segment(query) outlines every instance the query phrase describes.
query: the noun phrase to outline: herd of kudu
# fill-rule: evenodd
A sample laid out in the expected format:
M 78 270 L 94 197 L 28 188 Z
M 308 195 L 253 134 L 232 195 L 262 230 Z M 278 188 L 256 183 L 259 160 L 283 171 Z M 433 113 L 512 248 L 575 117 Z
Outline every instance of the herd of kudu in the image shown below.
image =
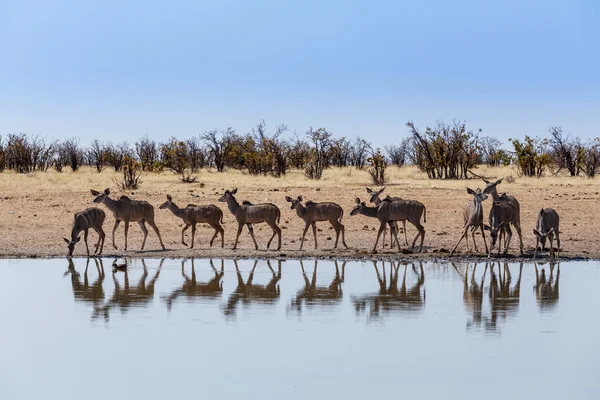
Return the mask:
M 473 196 L 464 209 L 464 232 L 451 252 L 451 256 L 464 237 L 469 252 L 469 228 L 472 236 L 474 249 L 478 252 L 474 234 L 480 228 L 487 256 L 491 257 L 492 250 L 497 246 L 500 255 L 502 239 L 504 238 L 504 253 L 508 252 L 512 236 L 511 226 L 515 228 L 519 237 L 520 255 L 523 255 L 523 243 L 520 219 L 520 204 L 514 196 L 505 193 L 499 195 L 496 188 L 502 179 L 492 182 L 484 179 L 486 185 L 483 191 L 467 188 L 467 192 Z M 384 244 L 386 227 L 389 226 L 391 233 L 390 247 L 397 245 L 399 252 L 401 248 L 398 238 L 398 221 L 402 222 L 405 242 L 408 247 L 406 221 L 410 222 L 418 231 L 412 242 L 412 249 L 420 237 L 419 252 L 422 251 L 425 232 L 421 219 L 426 223 L 426 207 L 419 201 L 387 196 L 381 200 L 380 196 L 385 188 L 375 191 L 367 189 L 372 207 L 357 198 L 349 215 L 361 214 L 378 220 L 380 225 L 372 252 L 376 252 L 378 242 L 382 234 Z M 269 203 L 254 204 L 246 200 L 240 204 L 236 198 L 237 189 L 225 191 L 218 201 L 224 202 L 237 221 L 238 227 L 233 249 L 236 250 L 243 227 L 247 226 L 256 250 L 259 246 L 254 235 L 254 224 L 267 223 L 273 232 L 267 244 L 267 250 L 277 235 L 277 250 L 281 250 L 282 230 L 279 226 L 281 211 L 275 204 Z M 120 223 L 124 222 L 125 244 L 123 249 L 127 250 L 128 231 L 130 222 L 137 222 L 144 234 L 141 249 L 144 249 L 148 233 L 147 222 L 157 234 L 161 247 L 165 249 L 159 230 L 154 221 L 154 207 L 146 201 L 134 200 L 122 195 L 118 200 L 111 199 L 109 188 L 101 192 L 91 189 L 94 203 L 103 204 L 113 213 L 115 221 L 112 232 L 112 244 L 116 250 L 115 233 Z M 344 226 L 341 222 L 344 212 L 341 206 L 333 202 L 322 202 L 304 201 L 301 195 L 296 197 L 284 196 L 305 224 L 300 244 L 302 250 L 307 231 L 311 226 L 316 250 L 317 246 L 317 221 L 329 221 L 336 234 L 334 249 L 338 246 L 340 235 L 342 244 L 346 247 Z M 176 205 L 168 194 L 167 201 L 158 207 L 169 210 L 184 223 L 181 241 L 186 247 L 185 233 L 191 226 L 191 239 L 190 248 L 194 247 L 196 224 L 203 223 L 210 225 L 215 230 L 210 242 L 211 248 L 215 239 L 220 235 L 222 248 L 224 244 L 223 212 L 218 206 L 189 204 L 183 208 Z M 99 235 L 93 254 L 102 254 L 105 236 L 103 228 L 105 213 L 96 206 L 75 214 L 70 239 L 63 238 L 68 245 L 68 255 L 72 256 L 76 243 L 80 241 L 82 230 L 88 257 L 90 254 L 87 239 L 89 229 L 94 229 Z M 543 207 L 539 213 L 533 232 L 536 236 L 535 257 L 539 243 L 544 251 L 547 237 L 550 242 L 550 253 L 555 256 L 553 240 L 556 235 L 558 253 L 560 252 L 559 217 L 555 210 Z M 488 224 L 484 224 L 483 203 L 490 194 L 493 199 L 489 213 Z M 489 247 L 486 241 L 485 230 L 489 231 Z
M 146 307 L 153 304 L 156 283 L 160 276 L 164 260 L 160 260 L 154 273 L 148 273 L 147 262 L 155 262 L 141 259 L 143 270 L 140 278 L 130 283 L 129 271 L 125 268 L 120 279 L 113 273 L 112 278 L 114 289 L 111 296 L 107 296 L 104 287 L 106 277 L 102 258 L 88 258 L 83 276 L 76 271 L 73 259 L 68 257 L 68 268 L 63 276 L 70 276 L 73 295 L 76 300 L 93 306 L 92 319 L 101 318 L 108 320 L 112 311 L 128 312 L 132 308 Z M 458 266 L 451 264 L 464 282 L 463 302 L 469 317 L 467 328 L 475 327 L 496 330 L 500 322 L 508 315 L 516 313 L 519 306 L 523 262 L 518 267 L 518 274 L 515 284 L 508 263 L 487 262 L 482 274 L 476 278 L 477 263 Z M 357 315 L 364 315 L 370 320 L 377 320 L 391 313 L 413 313 L 424 309 L 426 300 L 424 267 L 422 261 L 404 263 L 392 261 L 372 261 L 379 289 L 370 293 L 349 296 Z M 237 260 L 233 260 L 237 283 L 219 308 L 226 317 L 235 317 L 240 305 L 259 304 L 263 307 L 276 305 L 281 297 L 282 261 L 278 259 L 276 269 L 268 259 L 265 263 L 270 271 L 268 283 L 253 282 L 259 260 L 255 260 L 246 278 L 242 275 Z M 209 259 L 210 275 L 205 271 L 197 277 L 195 260 L 181 260 L 181 276 L 184 281 L 159 297 L 170 313 L 179 299 L 211 303 L 223 297 L 223 281 L 225 273 L 225 260 L 220 258 L 220 265 L 215 267 L 215 260 Z M 319 284 L 317 278 L 319 261 L 315 259 L 312 274 L 307 273 L 303 260 L 299 261 L 304 285 L 292 295 L 285 312 L 301 314 L 304 308 L 330 308 L 339 306 L 344 297 L 342 287 L 345 282 L 345 261 L 340 265 L 334 260 L 335 272 L 328 282 Z M 535 263 L 535 295 L 539 308 L 545 310 L 552 307 L 558 302 L 560 270 L 559 264 L 551 261 L 548 276 L 544 267 L 540 271 Z M 97 270 L 96 279 L 92 281 L 87 277 L 91 259 Z M 483 302 L 487 288 L 491 313 L 484 312 Z M 407 274 L 411 269 L 417 278 L 407 279 Z M 489 285 L 483 287 L 489 270 Z M 190 274 L 186 272 L 186 263 L 191 263 L 187 270 Z M 293 273 L 288 268 L 285 273 Z

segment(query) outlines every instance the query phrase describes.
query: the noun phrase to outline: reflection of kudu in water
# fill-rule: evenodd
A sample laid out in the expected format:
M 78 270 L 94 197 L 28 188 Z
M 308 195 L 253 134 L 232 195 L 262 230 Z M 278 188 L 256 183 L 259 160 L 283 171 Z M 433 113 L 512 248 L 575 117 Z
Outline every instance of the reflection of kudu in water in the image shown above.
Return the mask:
M 389 284 L 388 286 L 385 268 L 385 263 L 382 263 L 382 273 L 380 274 L 376 261 L 373 263 L 380 288 L 377 294 L 362 296 L 352 296 L 352 301 L 357 312 L 365 311 L 368 303 L 369 307 L 369 317 L 372 318 L 380 317 L 382 312 L 399 311 L 415 311 L 420 310 L 424 307 L 425 299 L 425 292 L 421 293 L 421 289 L 425 280 L 423 266 L 422 262 L 419 262 L 419 272 L 412 263 L 412 269 L 418 276 L 417 282 L 411 287 L 407 289 L 406 280 L 406 276 L 408 264 L 405 264 L 402 283 L 398 288 L 398 284 L 400 263 L 396 264 L 392 261 L 389 276 Z
M 154 297 L 154 289 L 156 281 L 159 277 L 164 259 L 161 259 L 158 269 L 150 281 L 146 282 L 148 275 L 146 264 L 144 259 L 140 259 L 143 266 L 143 274 L 136 286 L 130 286 L 129 282 L 128 271 L 127 269 L 123 271 L 124 277 L 124 283 L 123 288 L 116 278 L 116 274 L 112 272 L 115 289 L 111 299 L 102 306 L 95 309 L 93 316 L 95 318 L 103 315 L 108 321 L 110 309 L 118 306 L 124 314 L 129 308 L 146 305 L 152 301 Z
M 309 280 L 304 268 L 302 259 L 300 262 L 305 283 L 305 287 L 297 292 L 295 298 L 291 300 L 290 308 L 301 312 L 303 301 L 309 306 L 318 303 L 321 305 L 335 304 L 341 301 L 343 295 L 341 285 L 344 280 L 345 270 L 345 261 L 342 265 L 342 269 L 341 276 L 337 261 L 334 261 L 335 267 L 335 275 L 330 285 L 326 286 L 316 286 L 316 279 L 318 263 L 318 260 L 315 259 L 312 280 Z
M 518 309 L 520 300 L 520 287 L 523 263 L 520 263 L 519 270 L 519 274 L 515 286 L 511 289 L 511 274 L 507 263 L 503 263 L 504 275 L 502 275 L 502 269 L 498 264 L 498 276 L 496 276 L 493 262 L 490 269 L 491 277 L 489 295 L 492 311 L 491 318 L 487 323 L 487 328 L 495 330 L 497 327 L 497 319 L 499 315 L 504 319 L 510 314 L 515 314 Z
M 269 260 L 267 260 L 267 265 L 272 274 L 272 279 L 265 285 L 258 285 L 253 283 L 254 273 L 259 260 L 255 260 L 253 267 L 246 282 L 243 279 L 236 260 L 234 260 L 238 280 L 238 284 L 235 290 L 230 296 L 223 312 L 227 315 L 231 315 L 235 314 L 237 303 L 241 301 L 244 305 L 254 302 L 270 303 L 275 304 L 280 296 L 280 289 L 278 283 L 281 278 L 281 260 L 278 260 L 278 265 L 277 272 L 274 271 Z
M 475 279 L 475 276 L 477 264 L 474 264 L 470 280 L 470 287 L 469 284 L 469 265 L 467 264 L 463 280 L 464 285 L 463 292 L 463 301 L 466 309 L 471 312 L 472 318 L 471 320 L 467 322 L 467 329 L 474 325 L 480 327 L 483 320 L 482 315 L 483 291 L 483 287 L 488 267 L 488 264 L 486 263 L 483 275 L 479 284 Z M 458 269 L 453 262 L 453 266 L 458 273 Z
M 541 309 L 548 309 L 552 308 L 557 304 L 559 297 L 559 289 L 560 263 L 556 264 L 553 262 L 550 263 L 550 275 L 547 280 L 544 268 L 541 268 L 541 274 L 538 272 L 537 263 L 535 264 L 536 280 L 536 284 L 535 288 L 536 292 L 536 297 L 538 304 Z M 554 280 L 554 266 L 557 265 L 556 280 Z
M 170 311 L 174 300 L 183 294 L 189 298 L 199 297 L 202 298 L 215 298 L 221 295 L 223 290 L 222 282 L 221 281 L 224 275 L 224 260 L 221 258 L 221 268 L 219 272 L 215 267 L 212 259 L 209 260 L 215 276 L 207 282 L 197 282 L 195 270 L 194 259 L 191 259 L 191 278 L 186 275 L 184 271 L 184 266 L 185 260 L 182 260 L 181 265 L 182 267 L 181 272 L 185 280 L 181 288 L 177 289 L 164 298 L 167 304 L 167 309 Z
M 80 275 L 76 270 L 72 259 L 70 257 L 68 260 L 69 265 L 67 270 L 64 275 L 70 274 L 71 276 L 72 289 L 75 300 L 78 300 L 84 302 L 90 302 L 94 305 L 96 305 L 104 299 L 105 295 L 103 287 L 103 283 L 105 276 L 102 260 L 100 259 L 94 259 L 98 273 L 98 277 L 90 286 L 88 279 L 88 268 L 90 260 L 89 257 L 86 262 L 86 265 L 83 284 L 80 279 Z

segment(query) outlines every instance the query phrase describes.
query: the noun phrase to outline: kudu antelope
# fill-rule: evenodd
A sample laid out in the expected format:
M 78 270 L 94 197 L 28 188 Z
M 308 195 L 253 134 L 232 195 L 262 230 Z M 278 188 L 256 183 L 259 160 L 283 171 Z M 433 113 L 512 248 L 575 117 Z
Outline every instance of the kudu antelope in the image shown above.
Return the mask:
M 408 263 L 404 265 L 403 279 L 399 287 L 399 273 L 400 263 L 391 262 L 389 276 L 389 286 L 386 274 L 385 262 L 382 262 L 382 272 L 380 273 L 376 261 L 372 261 L 380 288 L 378 293 L 370 295 L 360 296 L 350 296 L 358 315 L 362 311 L 366 313 L 367 306 L 369 306 L 368 318 L 372 319 L 381 317 L 382 313 L 406 311 L 418 311 L 423 309 L 425 302 L 425 293 L 421 289 L 425 281 L 423 266 L 421 262 L 419 264 L 419 272 L 412 264 L 412 269 L 417 275 L 417 280 L 411 287 L 407 289 L 406 278 Z
M 505 255 L 508 251 L 512 234 L 510 227 L 510 223 L 515 220 L 515 214 L 517 211 L 513 204 L 508 201 L 493 201 L 493 203 L 489 213 L 489 225 L 485 225 L 484 228 L 490 231 L 490 242 L 488 250 L 488 258 L 491 257 L 491 254 L 497 243 L 499 256 L 501 249 L 499 238 L 503 232 L 507 235 L 504 240 L 505 244 L 504 251 Z M 521 256 L 522 254 L 522 244 L 521 246 Z
M 523 255 L 523 243 L 520 222 L 520 205 L 517 199 L 513 196 L 505 193 L 500 196 L 498 195 L 496 186 L 501 183 L 503 179 L 500 179 L 494 182 L 490 182 L 489 180 L 483 179 L 486 184 L 486 186 L 482 193 L 487 194 L 491 194 L 494 203 L 499 202 L 505 204 L 504 208 L 512 208 L 511 214 L 511 219 L 506 221 L 505 233 L 510 235 L 504 239 L 508 242 L 505 246 L 507 252 L 511 234 L 510 227 L 509 229 L 508 224 L 512 224 L 515 228 L 519 237 L 520 245 L 520 254 Z M 500 246 L 499 242 L 498 246 Z
M 63 237 L 63 240 L 68 244 L 68 257 L 72 256 L 75 246 L 80 240 L 79 232 L 84 231 L 84 241 L 86 246 L 87 256 L 89 257 L 90 253 L 88 245 L 88 232 L 90 228 L 95 230 L 98 234 L 98 241 L 95 246 L 94 254 L 102 254 L 105 236 L 105 234 L 102 227 L 105 219 L 105 212 L 96 207 L 93 207 L 77 213 L 74 216 L 71 235 L 71 240 Z
M 317 246 L 317 232 L 316 221 L 329 221 L 336 233 L 336 239 L 334 248 L 337 248 L 340 232 L 342 236 L 342 242 L 345 248 L 348 248 L 345 242 L 344 227 L 341 223 L 343 215 L 343 210 L 338 204 L 331 202 L 323 202 L 317 203 L 310 200 L 306 202 L 306 206 L 302 205 L 303 198 L 301 195 L 294 199 L 289 196 L 285 196 L 286 201 L 291 203 L 291 209 L 296 210 L 297 214 L 306 224 L 302 235 L 300 249 L 302 250 L 306 234 L 309 226 L 312 226 L 316 250 Z
M 206 282 L 197 282 L 194 261 L 193 257 L 191 260 L 191 278 L 186 274 L 184 268 L 185 260 L 182 260 L 181 265 L 181 273 L 185 281 L 181 288 L 175 290 L 168 295 L 164 299 L 167 305 L 167 309 L 170 311 L 173 303 L 178 297 L 183 296 L 190 298 L 204 298 L 215 299 L 222 294 L 223 290 L 222 279 L 224 275 L 224 261 L 222 258 L 220 271 L 215 268 L 212 258 L 209 260 L 210 265 L 214 272 L 214 277 Z
M 369 203 L 374 203 L 377 207 L 382 201 L 379 196 L 385 189 L 387 187 L 384 187 L 378 191 L 374 191 L 370 188 L 366 188 L 367 193 L 370 195 Z M 405 245 L 408 246 L 409 244 L 407 239 L 406 224 L 406 220 L 402 220 L 403 229 L 405 240 Z M 397 221 L 392 221 L 389 225 L 390 225 L 390 230 L 395 230 L 397 233 L 398 231 Z M 390 248 L 394 248 L 394 236 L 392 232 L 390 232 Z M 393 197 L 387 196 L 386 199 L 391 201 L 398 200 L 404 200 L 400 197 Z M 384 231 L 383 236 L 382 243 L 385 248 L 385 237 L 386 231 Z
M 253 284 L 254 274 L 259 260 L 256 260 L 246 282 L 243 279 L 236 260 L 234 260 L 238 282 L 236 289 L 230 296 L 224 309 L 224 315 L 234 315 L 236 310 L 237 305 L 240 301 L 245 304 L 256 302 L 271 304 L 275 304 L 279 299 L 281 292 L 278 284 L 281 279 L 281 260 L 278 260 L 277 272 L 274 271 L 269 260 L 267 260 L 267 265 L 272 274 L 271 280 L 265 285 Z
M 421 236 L 419 252 L 421 253 L 424 239 L 425 230 L 419 221 L 423 215 L 423 222 L 426 222 L 426 210 L 422 203 L 412 200 L 406 200 L 384 201 L 378 206 L 374 207 L 369 207 L 357 197 L 355 201 L 356 204 L 349 215 L 353 216 L 359 214 L 369 217 L 377 218 L 380 223 L 380 227 L 377 236 L 375 244 L 372 251 L 376 252 L 377 244 L 382 233 L 389 222 L 407 220 L 417 228 L 418 232 L 413 241 L 412 247 L 413 249 L 417 240 Z M 393 233 L 399 252 L 402 251 L 397 237 L 397 229 Z
M 154 290 L 156 282 L 159 277 L 164 259 L 161 259 L 156 272 L 152 278 L 147 283 L 148 272 L 145 260 L 141 259 L 143 267 L 143 273 L 136 286 L 130 286 L 129 279 L 129 273 L 128 269 L 123 270 L 124 280 L 123 288 L 117 279 L 115 271 L 112 275 L 114 284 L 114 291 L 112 297 L 100 307 L 96 307 L 93 314 L 93 319 L 103 315 L 105 320 L 109 319 L 110 310 L 115 307 L 119 307 L 123 314 L 133 307 L 138 307 L 149 304 L 154 299 Z
M 559 289 L 560 267 L 559 263 L 550 262 L 550 270 L 548 279 L 546 276 L 545 269 L 541 267 L 541 273 L 538 272 L 538 266 L 535 262 L 536 283 L 535 287 L 537 303 L 540 309 L 551 309 L 556 305 L 559 299 Z M 555 265 L 557 266 L 556 279 L 554 279 L 554 269 Z
M 184 239 L 184 233 L 191 225 L 192 231 L 191 242 L 190 249 L 194 247 L 194 242 L 197 223 L 207 223 L 215 230 L 214 234 L 210 241 L 210 247 L 212 247 L 214 239 L 216 238 L 219 233 L 221 234 L 222 248 L 224 247 L 224 230 L 221 225 L 223 218 L 223 213 L 220 208 L 212 204 L 199 206 L 194 204 L 189 204 L 184 208 L 179 208 L 172 200 L 172 196 L 167 194 L 167 201 L 159 206 L 159 209 L 168 209 L 176 216 L 182 219 L 185 224 L 184 228 L 182 230 L 182 244 L 187 245 Z
M 476 192 L 467 187 L 467 192 L 473 196 L 473 199 L 468 202 L 463 213 L 464 225 L 464 231 L 459 240 L 450 253 L 452 255 L 464 237 L 466 243 L 467 251 L 469 251 L 468 238 L 468 230 L 470 227 L 475 251 L 478 251 L 475 238 L 475 231 L 480 228 L 487 255 L 488 249 L 484 232 L 483 213 L 483 209 L 482 202 L 488 198 L 488 196 L 482 193 L 478 188 Z
M 310 306 L 318 302 L 321 305 L 331 305 L 340 303 L 343 296 L 341 284 L 344 282 L 345 274 L 345 266 L 346 262 L 343 262 L 341 269 L 341 276 L 337 261 L 334 261 L 335 269 L 335 274 L 331 283 L 327 286 L 317 286 L 317 274 L 318 260 L 314 259 L 314 268 L 311 281 L 309 280 L 303 265 L 303 261 L 300 259 L 301 268 L 305 283 L 305 287 L 296 293 L 295 298 L 291 301 L 289 309 L 294 309 L 301 313 L 303 302 Z
M 115 232 L 122 220 L 124 222 L 125 244 L 124 250 L 127 250 L 128 231 L 130 222 L 137 222 L 144 234 L 144 237 L 141 248 L 143 251 L 148 234 L 148 231 L 145 225 L 145 221 L 153 228 L 159 238 L 160 244 L 163 250 L 165 249 L 159 230 L 154 221 L 154 207 L 146 201 L 132 200 L 125 196 L 121 196 L 119 200 L 110 199 L 110 189 L 106 188 L 102 193 L 92 189 L 90 191 L 95 197 L 93 203 L 102 203 L 112 212 L 115 219 L 115 222 L 112 233 L 112 243 L 114 248 L 117 249 L 115 242 Z
M 535 260 L 538 246 L 541 242 L 541 251 L 545 250 L 546 238 L 548 238 L 550 242 L 550 251 L 552 256 L 555 256 L 553 241 L 554 235 L 556 235 L 558 255 L 560 255 L 559 221 L 559 215 L 553 208 L 542 208 L 537 218 L 536 227 L 532 230 L 536 237 L 536 243 L 533 257 Z
M 248 201 L 244 201 L 241 206 L 237 201 L 234 196 L 237 192 L 237 188 L 230 190 L 226 190 L 222 197 L 218 198 L 220 202 L 226 202 L 230 211 L 235 217 L 238 223 L 238 228 L 234 245 L 233 250 L 237 249 L 237 245 L 243 226 L 247 225 L 251 236 L 254 242 L 256 251 L 259 248 L 253 232 L 253 224 L 266 222 L 273 230 L 273 234 L 266 245 L 268 250 L 272 241 L 277 234 L 278 238 L 278 245 L 277 250 L 281 249 L 281 229 L 278 225 L 280 218 L 280 211 L 278 207 L 271 203 L 253 204 Z

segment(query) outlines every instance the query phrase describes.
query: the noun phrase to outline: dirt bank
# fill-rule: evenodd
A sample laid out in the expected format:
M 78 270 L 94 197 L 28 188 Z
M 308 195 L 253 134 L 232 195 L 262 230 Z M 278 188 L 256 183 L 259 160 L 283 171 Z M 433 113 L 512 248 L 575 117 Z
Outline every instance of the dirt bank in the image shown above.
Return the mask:
M 161 251 L 156 235 L 150 230 L 145 251 L 139 251 L 143 235 L 137 224 L 131 224 L 129 232 L 129 251 L 113 250 L 111 235 L 114 220 L 111 213 L 103 206 L 107 216 L 104 226 L 107 236 L 104 249 L 104 256 L 153 257 L 305 257 L 362 259 L 394 257 L 446 258 L 462 232 L 462 210 L 470 198 L 464 187 L 483 187 L 482 181 L 446 182 L 425 180 L 414 170 L 406 169 L 392 174 L 385 193 L 421 201 L 427 208 L 426 234 L 423 254 L 399 254 L 389 249 L 389 233 L 386 239 L 386 248 L 375 254 L 370 253 L 376 237 L 377 220 L 361 216 L 349 216 L 356 196 L 368 202 L 364 184 L 369 180 L 359 172 L 333 171 L 320 182 L 308 181 L 299 172 L 282 179 L 264 177 L 254 178 L 233 171 L 223 174 L 200 172 L 199 183 L 183 185 L 172 174 L 148 175 L 139 190 L 120 192 L 113 181 L 118 175 L 106 171 L 100 174 L 87 170 L 74 173 L 40 173 L 32 176 L 0 173 L 1 257 L 53 257 L 66 255 L 66 246 L 61 237 L 69 237 L 74 213 L 91 206 L 90 188 L 101 189 L 111 187 L 115 198 L 124 193 L 134 199 L 145 199 L 155 206 L 155 218 L 167 250 Z M 499 185 L 499 191 L 511 193 L 520 200 L 525 258 L 530 258 L 536 240 L 532 231 L 540 207 L 554 207 L 561 216 L 561 255 L 567 258 L 600 258 L 600 227 L 594 223 L 600 209 L 600 185 L 594 180 L 553 177 L 539 180 L 519 178 L 514 183 Z M 246 228 L 242 233 L 237 251 L 231 250 L 238 224 L 225 205 L 217 201 L 224 189 L 238 187 L 238 201 L 272 202 L 281 208 L 282 248 L 279 252 L 264 250 L 272 231 L 265 223 L 254 226 L 260 248 L 256 251 Z M 225 248 L 220 249 L 220 240 L 212 249 L 207 246 L 213 231 L 209 226 L 199 225 L 196 236 L 196 248 L 191 250 L 181 244 L 182 221 L 167 210 L 159 210 L 158 206 L 165 201 L 168 192 L 181 207 L 189 203 L 218 205 L 224 212 Z M 296 196 L 301 194 L 306 200 L 338 202 L 344 210 L 343 223 L 346 229 L 346 239 L 349 249 L 332 249 L 336 235 L 327 222 L 318 223 L 319 249 L 315 250 L 312 230 L 308 232 L 303 252 L 298 250 L 304 223 L 285 200 L 285 195 Z M 116 243 L 120 250 L 125 242 L 122 224 L 116 233 Z M 509 255 L 518 256 L 518 239 L 515 231 Z M 467 254 L 463 241 L 459 247 L 457 257 L 471 257 L 477 254 Z M 74 256 L 85 256 L 85 247 L 82 241 L 76 247 Z M 406 224 L 410 243 L 417 232 L 412 225 Z M 91 249 L 98 236 L 92 231 L 89 241 Z M 480 255 L 484 248 L 481 236 L 477 235 Z M 491 202 L 483 202 L 486 219 Z M 512 170 L 505 170 L 496 175 L 512 174 Z M 191 192 L 201 197 L 192 198 Z M 405 236 L 400 233 L 401 244 Z M 186 240 L 190 240 L 189 229 Z

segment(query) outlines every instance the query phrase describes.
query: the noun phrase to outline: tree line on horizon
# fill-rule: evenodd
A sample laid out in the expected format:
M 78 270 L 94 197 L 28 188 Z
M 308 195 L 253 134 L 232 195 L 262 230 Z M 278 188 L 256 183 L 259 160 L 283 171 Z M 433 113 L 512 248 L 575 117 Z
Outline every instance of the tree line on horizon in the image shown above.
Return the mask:
M 229 169 L 243 170 L 252 175 L 270 175 L 279 178 L 291 169 L 302 170 L 309 179 L 319 179 L 327 168 L 351 166 L 368 172 L 374 184 L 383 185 L 386 180 L 385 169 L 391 165 L 401 167 L 406 164 L 415 165 L 431 179 L 465 179 L 477 176 L 472 170 L 481 165 L 497 166 L 515 164 L 519 175 L 537 177 L 567 171 L 568 175 L 594 177 L 600 164 L 600 139 L 586 141 L 564 132 L 561 127 L 551 127 L 546 136 L 533 138 L 527 135 L 522 139 L 508 139 L 514 150 L 505 150 L 498 139 L 482 135 L 481 130 L 468 130 L 464 121 L 453 121 L 450 125 L 439 120 L 435 126 L 420 131 L 411 120 L 406 124 L 409 131 L 408 136 L 382 148 L 374 148 L 368 140 L 361 138 L 336 137 L 325 128 L 309 128 L 304 135 L 289 135 L 286 125 L 279 125 L 270 133 L 262 120 L 249 133 L 239 133 L 231 128 L 208 131 L 185 140 L 173 137 L 163 142 L 152 140 L 147 135 L 132 143 L 102 142 L 96 138 L 88 147 L 81 146 L 78 138 L 51 140 L 41 136 L 22 133 L 12 133 L 0 138 L 0 171 L 9 170 L 19 173 L 28 173 L 53 169 L 61 173 L 66 167 L 76 171 L 83 166 L 91 166 L 99 173 L 108 168 L 123 173 L 122 188 L 133 188 L 139 184 L 140 173 L 174 171 L 182 182 L 193 182 L 201 168 L 215 169 L 219 172 Z

